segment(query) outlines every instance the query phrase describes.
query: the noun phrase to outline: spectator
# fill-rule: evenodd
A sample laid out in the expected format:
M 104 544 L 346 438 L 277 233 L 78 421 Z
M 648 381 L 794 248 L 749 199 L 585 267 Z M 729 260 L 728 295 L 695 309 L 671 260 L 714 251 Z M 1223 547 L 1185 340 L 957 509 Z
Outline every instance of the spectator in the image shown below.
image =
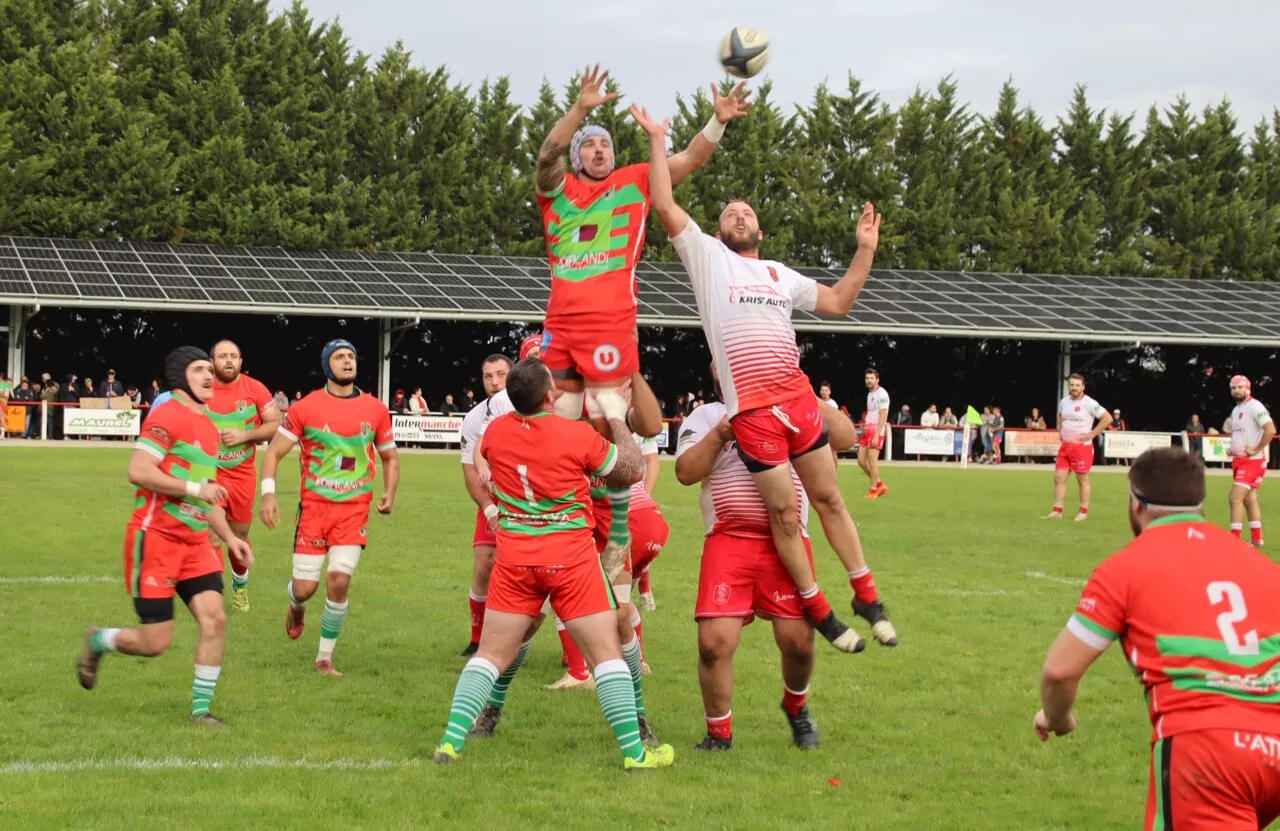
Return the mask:
M 409 410 L 409 405 L 403 389 L 396 389 L 389 408 L 391 412 L 399 414 L 407 414 Z
M 9 394 L 9 400 L 15 402 L 22 402 L 24 413 L 22 436 L 28 437 L 33 419 L 31 403 L 36 399 L 36 395 L 33 391 L 28 379 L 24 376 L 18 387 Z M 0 404 L 0 419 L 6 420 L 4 407 Z M 4 397 L 4 393 L 0 391 L 0 398 Z
M 1184 427 L 1184 431 L 1189 434 L 1200 434 L 1205 433 L 1204 425 L 1201 422 L 1198 414 L 1191 414 L 1190 419 Z M 1194 455 L 1198 456 L 1202 456 L 1202 436 L 1196 435 L 1188 435 L 1189 452 Z
M 1038 408 L 1033 408 L 1029 419 L 1028 428 L 1034 430 L 1046 430 L 1047 426 L 1045 421 Z
M 839 409 L 838 403 L 831 397 L 832 393 L 832 389 L 829 382 L 824 381 L 820 384 L 819 391 L 819 398 L 822 404 L 829 406 L 836 409 Z
M 30 404 L 27 409 L 26 418 L 26 428 L 23 436 L 29 439 L 39 438 L 40 428 L 40 402 L 42 398 L 42 386 L 40 382 L 30 385 L 31 396 L 28 400 Z
M 1123 431 L 1127 430 L 1127 426 L 1121 415 L 1121 410 L 1115 409 L 1112 414 L 1113 420 L 1107 431 Z M 1108 463 L 1124 466 L 1129 463 L 1127 459 L 1118 457 Z M 1100 435 L 1098 440 L 1102 446 L 1100 449 L 1104 450 L 1104 458 L 1105 456 L 1105 443 Z
M 939 424 L 944 427 L 958 427 L 959 423 L 958 419 L 950 407 L 946 407 L 941 417 Z
M 294 403 L 300 402 L 303 398 L 303 394 L 301 390 L 297 390 L 294 395 L 293 402 Z
M 122 383 L 117 380 L 115 370 L 110 368 L 107 373 L 106 379 L 102 384 L 100 390 L 101 395 L 109 399 L 115 397 L 122 397 L 125 393 L 125 389 Z
M 134 408 L 139 408 L 142 403 L 142 393 L 135 385 L 131 384 L 126 387 L 126 395 Z
M 57 399 L 59 403 L 68 404 L 78 404 L 80 399 L 80 394 L 79 389 L 76 383 L 78 377 L 73 374 L 67 374 L 65 383 L 59 391 Z
M 421 387 L 417 387 L 409 400 L 409 408 L 411 413 L 420 415 L 425 414 L 428 410 L 425 399 L 423 396 Z
M 277 390 L 274 396 L 273 401 L 278 411 L 283 412 L 287 410 L 289 406 L 289 400 L 287 394 L 282 390 Z
M 46 382 L 40 396 L 46 413 L 45 435 L 51 440 L 59 435 L 55 430 L 55 425 L 60 423 L 60 419 L 55 420 L 55 412 L 59 409 L 52 405 L 59 400 L 60 394 L 59 385 L 51 379 L 47 372 L 43 377 Z
M 161 391 L 158 380 L 153 379 L 150 386 L 144 396 L 145 403 L 150 406 L 154 404 L 155 399 L 161 394 Z
M 1006 423 L 999 406 L 992 407 L 992 442 L 993 448 L 992 463 L 997 464 L 1002 463 L 1002 445 Z
M 476 403 L 473 390 L 467 389 L 464 394 L 464 399 L 461 408 L 463 412 L 468 412 L 476 406 Z
M 912 425 L 912 420 L 909 405 L 904 404 L 897 415 L 896 413 L 893 424 L 900 426 Z
M 938 427 L 940 423 L 940 417 L 935 405 L 930 405 L 926 412 L 921 416 L 920 427 L 933 428 Z
M 980 459 L 980 463 L 988 463 L 991 457 L 992 451 L 992 435 L 991 430 L 994 419 L 991 407 L 985 405 L 981 417 L 981 425 L 979 429 L 979 437 L 981 441 L 983 451 Z
M 99 391 L 95 389 L 94 384 L 91 378 L 85 378 L 83 388 L 80 393 L 78 398 L 93 398 L 100 397 Z
M 458 410 L 454 403 L 453 396 L 447 393 L 440 407 L 440 414 L 447 416 L 451 416 L 458 412 Z

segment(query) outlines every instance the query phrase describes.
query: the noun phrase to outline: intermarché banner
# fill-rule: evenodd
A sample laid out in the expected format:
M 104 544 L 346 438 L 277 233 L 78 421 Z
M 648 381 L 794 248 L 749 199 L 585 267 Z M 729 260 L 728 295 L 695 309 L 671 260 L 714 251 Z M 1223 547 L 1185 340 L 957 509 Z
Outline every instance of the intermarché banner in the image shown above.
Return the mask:
M 463 416 L 425 415 L 406 415 L 398 414 L 392 416 L 394 438 L 397 443 L 407 442 L 420 443 L 455 444 L 460 443 L 460 431 L 463 420 Z
M 142 417 L 142 412 L 138 410 L 98 409 L 87 409 L 63 407 L 63 424 L 64 434 L 71 435 L 132 436 L 139 436 Z

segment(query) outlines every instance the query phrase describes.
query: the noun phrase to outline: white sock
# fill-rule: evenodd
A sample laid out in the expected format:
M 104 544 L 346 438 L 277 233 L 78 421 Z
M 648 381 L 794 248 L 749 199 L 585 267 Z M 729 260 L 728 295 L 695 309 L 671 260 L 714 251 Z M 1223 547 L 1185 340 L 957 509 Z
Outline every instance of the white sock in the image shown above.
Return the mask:
M 334 651 L 336 646 L 337 638 L 327 638 L 321 637 L 319 641 L 319 646 L 316 660 L 318 662 L 322 660 L 331 660 Z
M 116 650 L 116 642 L 120 629 L 118 628 L 107 628 L 99 631 L 98 636 L 99 645 L 103 652 L 111 652 Z

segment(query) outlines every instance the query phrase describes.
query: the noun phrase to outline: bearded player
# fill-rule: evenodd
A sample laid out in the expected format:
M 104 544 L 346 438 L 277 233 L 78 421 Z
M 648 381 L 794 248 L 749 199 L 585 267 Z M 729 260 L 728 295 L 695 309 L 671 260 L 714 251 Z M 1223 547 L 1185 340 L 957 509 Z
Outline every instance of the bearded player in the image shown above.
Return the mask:
M 242 373 L 242 357 L 238 346 L 231 340 L 223 340 L 214 345 L 212 357 L 215 375 L 212 397 L 205 406 L 220 435 L 218 455 L 218 483 L 228 491 L 226 514 L 229 527 L 238 539 L 247 541 L 254 511 L 254 499 L 257 482 L 255 460 L 258 443 L 272 441 L 279 426 L 280 416 L 271 393 L 262 383 Z M 232 577 L 231 607 L 242 612 L 249 611 L 248 585 L 249 569 L 247 564 L 230 557 Z
M 585 69 L 576 101 L 551 130 L 539 151 L 536 173 L 537 200 L 542 214 L 552 279 L 540 354 L 564 394 L 556 403 L 556 412 L 567 418 L 578 418 L 584 407 L 584 388 L 616 388 L 638 371 L 636 266 L 643 249 L 649 202 L 649 165 L 637 164 L 615 170 L 614 148 L 608 130 L 598 125 L 579 126 L 593 109 L 616 100 L 619 93 L 603 91 L 609 73 L 597 67 Z M 748 113 L 748 91 L 741 85 L 725 97 L 713 86 L 714 115 L 686 149 L 670 159 L 671 176 L 677 184 L 706 163 L 720 141 L 727 123 Z M 627 517 L 630 489 L 611 488 L 612 513 L 608 545 L 603 559 L 606 571 L 614 575 L 625 559 L 629 542 Z M 656 406 L 636 408 L 633 428 L 646 437 L 662 430 L 661 412 Z M 596 429 L 608 438 L 608 431 L 600 413 L 591 411 L 591 401 L 585 402 Z M 566 173 L 563 160 L 567 149 L 574 173 Z
M 506 355 L 494 354 L 486 358 L 482 365 L 482 379 L 487 396 L 486 400 L 468 411 L 461 426 L 461 462 L 466 490 L 478 507 L 473 538 L 473 573 L 469 594 L 471 634 L 469 645 L 458 655 L 465 658 L 474 655 L 481 637 L 490 576 L 496 554 L 496 538 L 481 509 L 488 501 L 485 487 L 480 481 L 474 461 L 474 447 L 484 428 L 493 418 L 511 411 L 509 400 L 505 393 L 506 380 L 512 366 Z M 527 339 L 521 348 L 522 354 L 531 339 Z
M 123 575 L 141 625 L 128 629 L 90 627 L 76 668 L 80 683 L 86 690 L 95 688 L 101 658 L 107 651 L 152 658 L 163 654 L 172 643 L 174 632 L 174 594 L 182 598 L 198 625 L 190 721 L 218 727 L 223 723 L 209 713 L 220 674 L 225 644 L 225 616 L 222 599 L 222 562 L 209 540 L 209 529 L 227 541 L 228 549 L 241 563 L 252 564 L 250 545 L 231 532 L 222 506 L 228 491 L 216 481 L 219 435 L 203 406 L 213 395 L 214 368 L 206 352 L 188 345 L 172 351 L 166 359 L 164 377 L 173 394 L 170 405 L 149 415 L 129 463 L 128 479 L 136 488 L 135 509 L 126 530 Z
M 779 263 L 758 259 L 762 236 L 754 210 L 743 201 L 730 202 L 721 213 L 718 237 L 706 236 L 675 201 L 665 153 L 666 123 L 655 123 L 643 109 L 633 104 L 632 114 L 650 137 L 652 204 L 691 278 L 703 327 L 713 356 L 737 448 L 769 510 L 775 546 L 796 586 L 806 615 L 823 636 L 842 652 L 855 652 L 862 639 L 836 617 L 814 577 L 797 519 L 798 504 L 790 473 L 794 469 L 819 516 L 827 538 L 846 568 L 854 591 L 853 610 L 871 623 L 874 636 L 882 645 L 897 645 L 897 635 L 887 616 L 864 557 L 858 533 L 841 496 L 825 423 L 811 383 L 799 366 L 799 352 L 791 316 L 793 307 L 834 316 L 847 315 L 866 282 L 878 242 L 880 218 L 868 202 L 856 226 L 858 249 L 845 275 L 834 287 L 823 285 Z
M 350 583 L 367 542 L 367 520 L 374 489 L 376 453 L 383 465 L 383 494 L 376 507 L 380 514 L 391 514 L 399 481 L 399 463 L 388 406 L 355 387 L 358 357 L 354 346 L 343 338 L 327 342 L 321 353 L 322 370 L 327 379 L 325 386 L 292 405 L 263 459 L 261 519 L 268 529 L 274 529 L 282 516 L 276 496 L 276 475 L 279 464 L 296 444 L 301 444 L 301 495 L 294 537 L 293 577 L 288 586 L 289 605 L 284 626 L 289 639 L 299 639 L 305 626 L 305 604 L 319 588 L 321 569 L 327 554 L 326 594 L 315 670 L 329 676 L 341 676 L 331 660 L 348 611 Z
M 879 455 L 883 448 L 889 424 L 888 413 L 890 406 L 890 397 L 881 385 L 878 370 L 869 367 L 864 374 L 865 385 L 868 391 L 863 431 L 861 435 L 858 460 L 860 466 L 869 479 L 870 486 L 865 498 L 873 499 L 886 494 L 890 491 L 882 482 L 879 472 Z
M 1144 690 L 1153 729 L 1145 829 L 1255 829 L 1267 827 L 1280 813 L 1280 652 L 1274 644 L 1280 643 L 1280 568 L 1259 552 L 1206 521 L 1201 511 L 1206 492 L 1204 464 L 1179 447 L 1145 451 L 1129 469 L 1128 514 L 1135 539 L 1123 550 L 1107 558 L 1093 572 L 1072 615 L 1048 652 L 1041 678 L 1041 711 L 1034 716 L 1034 731 L 1042 741 L 1073 732 L 1077 727 L 1073 709 L 1080 681 L 1096 659 L 1116 640 Z
M 1237 403 L 1231 414 L 1231 439 L 1229 451 L 1232 458 L 1233 485 L 1229 496 L 1231 532 L 1236 537 L 1241 537 L 1247 512 L 1251 544 L 1257 547 L 1263 546 L 1262 515 L 1257 495 L 1264 479 L 1266 468 L 1266 449 L 1276 434 L 1276 426 L 1265 406 L 1251 395 L 1251 381 L 1244 375 L 1235 375 L 1230 382 L 1230 393 Z
M 1079 508 L 1074 520 L 1080 522 L 1087 519 L 1091 497 L 1091 484 L 1090 475 L 1094 460 L 1094 442 L 1098 436 L 1107 430 L 1112 422 L 1112 415 L 1093 398 L 1085 394 L 1085 381 L 1082 375 L 1075 373 L 1068 377 L 1068 396 L 1061 400 L 1058 408 L 1057 425 L 1060 436 L 1060 447 L 1055 466 L 1054 499 L 1052 510 L 1045 519 L 1061 519 L 1063 516 L 1068 476 L 1075 473 L 1079 489 Z
M 551 375 L 539 359 L 525 359 L 510 372 L 507 390 L 515 411 L 491 422 L 477 451 L 490 463 L 495 502 L 486 513 L 497 522 L 499 548 L 480 648 L 459 677 L 447 725 L 433 758 L 439 764 L 458 760 L 466 738 L 496 686 L 517 669 L 528 650 L 529 640 L 547 600 L 594 664 L 597 695 L 617 741 L 626 770 L 667 767 L 675 756 L 669 744 L 646 748 L 641 739 L 638 668 L 630 667 L 619 644 L 616 604 L 592 542 L 587 476 L 603 477 L 613 486 L 629 487 L 643 477 L 640 456 L 625 422 L 627 403 L 614 391 L 592 392 L 615 438 L 611 444 L 579 419 L 562 419 L 552 412 L 556 393 Z

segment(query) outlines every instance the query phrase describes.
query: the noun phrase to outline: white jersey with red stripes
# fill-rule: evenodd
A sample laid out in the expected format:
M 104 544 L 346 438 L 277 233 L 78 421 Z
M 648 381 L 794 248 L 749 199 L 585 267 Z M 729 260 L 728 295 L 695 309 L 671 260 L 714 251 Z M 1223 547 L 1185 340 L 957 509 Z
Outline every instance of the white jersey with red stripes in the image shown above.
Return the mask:
M 714 360 L 729 416 L 791 400 L 812 391 L 809 380 L 799 367 L 799 352 L 791 319 L 793 309 L 813 311 L 817 303 L 818 283 L 780 263 L 740 256 L 717 239 L 703 233 L 691 218 L 687 227 L 671 239 L 691 279 L 701 322 Z
M 882 409 L 887 414 L 890 404 L 890 396 L 882 386 L 877 386 L 876 388 L 868 391 L 864 425 L 870 427 L 879 425 Z
M 1230 454 L 1233 458 L 1245 456 L 1248 448 L 1259 445 L 1262 441 L 1265 425 L 1271 422 L 1272 418 L 1264 405 L 1255 398 L 1250 397 L 1233 408 L 1231 416 L 1231 433 Z M 1265 459 L 1265 446 L 1248 458 Z
M 724 445 L 709 474 L 701 483 L 700 503 L 707 534 L 717 533 L 756 538 L 772 538 L 767 508 L 748 470 L 738 454 L 736 444 L 731 441 Z M 682 455 L 716 429 L 728 412 L 726 404 L 718 401 L 699 406 L 681 424 L 676 456 Z M 796 491 L 802 533 L 806 533 L 809 510 L 809 502 L 797 474 L 792 468 L 791 475 Z
M 1061 418 L 1060 438 L 1063 443 L 1072 444 L 1081 444 L 1086 435 L 1093 430 L 1096 420 L 1108 412 L 1098 402 L 1087 395 L 1082 395 L 1078 400 L 1068 396 L 1063 398 L 1060 402 L 1058 411 Z
M 506 391 L 502 390 L 474 407 L 465 416 L 460 430 L 461 452 L 461 463 L 466 464 L 474 464 L 474 448 L 490 422 L 498 417 L 514 410 Z

